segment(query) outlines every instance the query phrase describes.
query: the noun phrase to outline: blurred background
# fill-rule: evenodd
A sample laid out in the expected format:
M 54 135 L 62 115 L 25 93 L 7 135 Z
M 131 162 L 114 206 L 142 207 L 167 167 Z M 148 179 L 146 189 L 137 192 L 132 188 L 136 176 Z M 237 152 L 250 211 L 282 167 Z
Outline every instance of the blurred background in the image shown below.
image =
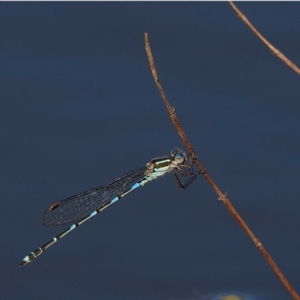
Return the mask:
M 154 3 L 88 2 L 56 2 L 32 3 L 1 2 L 0 7 L 1 93 L 0 112 L 1 190 L 1 293 L 1 299 L 54 299 L 157 300 L 225 299 L 226 295 L 236 295 L 237 299 L 291 299 L 290 295 L 255 246 L 233 218 L 204 179 L 200 177 L 185 191 L 179 190 L 171 174 L 133 192 L 73 232 L 28 266 L 18 268 L 23 258 L 66 228 L 47 229 L 41 223 L 44 210 L 54 202 L 111 181 L 128 172 L 143 166 L 151 159 L 169 154 L 174 147 L 184 147 L 170 120 L 152 77 L 144 48 L 144 32 L 148 32 L 157 69 L 163 88 L 200 160 L 221 190 L 228 193 L 229 199 L 265 247 L 295 289 L 300 293 L 299 260 L 299 220 L 300 200 L 299 169 L 300 125 L 299 76 L 271 53 L 238 17 L 227 2 Z M 299 67 L 300 2 L 246 3 L 238 2 L 238 6 L 263 35 Z

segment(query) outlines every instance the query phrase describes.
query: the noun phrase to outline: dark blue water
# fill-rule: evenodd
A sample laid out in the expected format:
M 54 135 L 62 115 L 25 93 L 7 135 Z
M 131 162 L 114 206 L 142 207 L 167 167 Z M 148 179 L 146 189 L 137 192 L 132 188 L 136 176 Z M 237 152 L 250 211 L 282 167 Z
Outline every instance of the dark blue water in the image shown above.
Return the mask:
M 127 172 L 143 166 L 152 158 L 169 154 L 173 147 L 184 147 L 171 122 L 152 78 L 144 48 L 144 32 L 148 32 L 160 79 L 186 133 L 203 164 L 222 191 L 227 192 L 233 204 L 269 252 L 295 289 L 300 292 L 299 270 L 300 188 L 299 181 L 300 125 L 299 76 L 273 55 L 236 16 L 227 3 L 0 3 L 1 97 L 0 106 L 1 198 L 1 299 L 57 299 L 154 300 L 220 299 L 231 293 L 247 299 L 273 300 L 292 299 L 263 257 L 223 205 L 203 178 L 199 178 L 185 191 L 179 190 L 170 175 L 133 192 L 52 247 L 32 264 L 20 269 L 19 264 L 26 255 L 49 240 L 62 230 L 43 228 L 41 221 L 42 213 L 53 202 L 113 180 Z M 300 3 L 238 3 L 239 7 L 270 41 L 299 66 Z

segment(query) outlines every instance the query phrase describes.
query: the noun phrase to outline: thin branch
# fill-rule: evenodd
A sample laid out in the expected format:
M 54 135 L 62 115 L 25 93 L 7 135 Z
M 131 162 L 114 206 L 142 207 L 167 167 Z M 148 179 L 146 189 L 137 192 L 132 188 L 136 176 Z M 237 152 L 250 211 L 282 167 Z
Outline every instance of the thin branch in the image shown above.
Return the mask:
M 299 75 L 300 75 L 300 69 L 285 56 L 282 52 L 277 49 L 262 36 L 250 22 L 247 18 L 235 5 L 232 1 L 228 1 L 231 6 L 236 12 L 239 18 L 240 17 L 246 24 L 262 41 L 272 52 L 273 54 L 282 60 Z
M 149 60 L 150 68 L 156 84 L 166 106 L 168 111 L 168 113 L 184 144 L 196 162 L 195 162 L 198 167 L 203 173 L 203 175 L 208 182 L 212 187 L 217 194 L 218 195 L 218 199 L 222 201 L 236 220 L 248 235 L 254 243 L 255 245 L 263 255 L 271 266 L 274 271 L 278 276 L 288 290 L 296 300 L 300 300 L 299 296 L 297 294 L 281 272 L 266 250 L 250 229 L 246 224 L 238 213 L 234 208 L 227 197 L 227 193 L 223 194 L 216 185 L 208 174 L 203 166 L 202 166 L 186 136 L 176 116 L 174 107 L 171 107 L 163 90 L 158 77 L 155 66 L 154 61 L 150 47 L 148 35 L 149 34 L 145 33 L 145 46 L 148 59 Z

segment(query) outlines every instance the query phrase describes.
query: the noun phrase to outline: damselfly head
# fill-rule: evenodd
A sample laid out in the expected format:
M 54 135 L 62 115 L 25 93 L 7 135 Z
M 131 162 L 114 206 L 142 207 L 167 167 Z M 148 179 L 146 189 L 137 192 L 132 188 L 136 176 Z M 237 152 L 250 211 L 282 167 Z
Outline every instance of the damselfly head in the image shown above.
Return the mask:
M 182 150 L 178 149 L 174 149 L 173 151 L 172 149 L 171 155 L 174 160 L 174 163 L 178 165 L 180 165 L 184 163 L 187 159 L 186 155 Z

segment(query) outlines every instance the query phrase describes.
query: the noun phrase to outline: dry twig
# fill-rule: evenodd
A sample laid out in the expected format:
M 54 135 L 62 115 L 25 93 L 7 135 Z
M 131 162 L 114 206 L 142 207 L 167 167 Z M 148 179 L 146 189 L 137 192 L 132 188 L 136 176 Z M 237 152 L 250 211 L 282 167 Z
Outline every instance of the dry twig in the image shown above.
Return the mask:
M 203 175 L 208 182 L 212 187 L 217 194 L 219 199 L 223 202 L 233 216 L 248 235 L 254 243 L 255 245 L 263 255 L 271 266 L 274 271 L 278 276 L 288 290 L 296 300 L 300 300 L 299 296 L 297 294 L 281 272 L 266 250 L 250 229 L 246 224 L 238 213 L 234 208 L 231 203 L 227 197 L 227 193 L 223 194 L 216 185 L 208 174 L 203 166 L 202 166 L 186 136 L 176 116 L 174 107 L 171 107 L 163 90 L 158 77 L 155 66 L 154 61 L 150 47 L 148 35 L 149 34 L 145 33 L 145 45 L 146 51 L 150 66 L 151 71 L 158 89 L 168 110 L 168 113 L 184 144 L 196 162 L 195 162 L 198 167 L 203 173 Z
M 300 75 L 300 69 L 294 64 L 281 52 L 277 49 L 262 36 L 250 22 L 247 18 L 235 5 L 232 1 L 229 1 L 229 3 L 234 10 L 235 10 L 237 14 L 247 25 L 262 41 L 272 52 L 273 54 L 282 60 L 299 75 Z

